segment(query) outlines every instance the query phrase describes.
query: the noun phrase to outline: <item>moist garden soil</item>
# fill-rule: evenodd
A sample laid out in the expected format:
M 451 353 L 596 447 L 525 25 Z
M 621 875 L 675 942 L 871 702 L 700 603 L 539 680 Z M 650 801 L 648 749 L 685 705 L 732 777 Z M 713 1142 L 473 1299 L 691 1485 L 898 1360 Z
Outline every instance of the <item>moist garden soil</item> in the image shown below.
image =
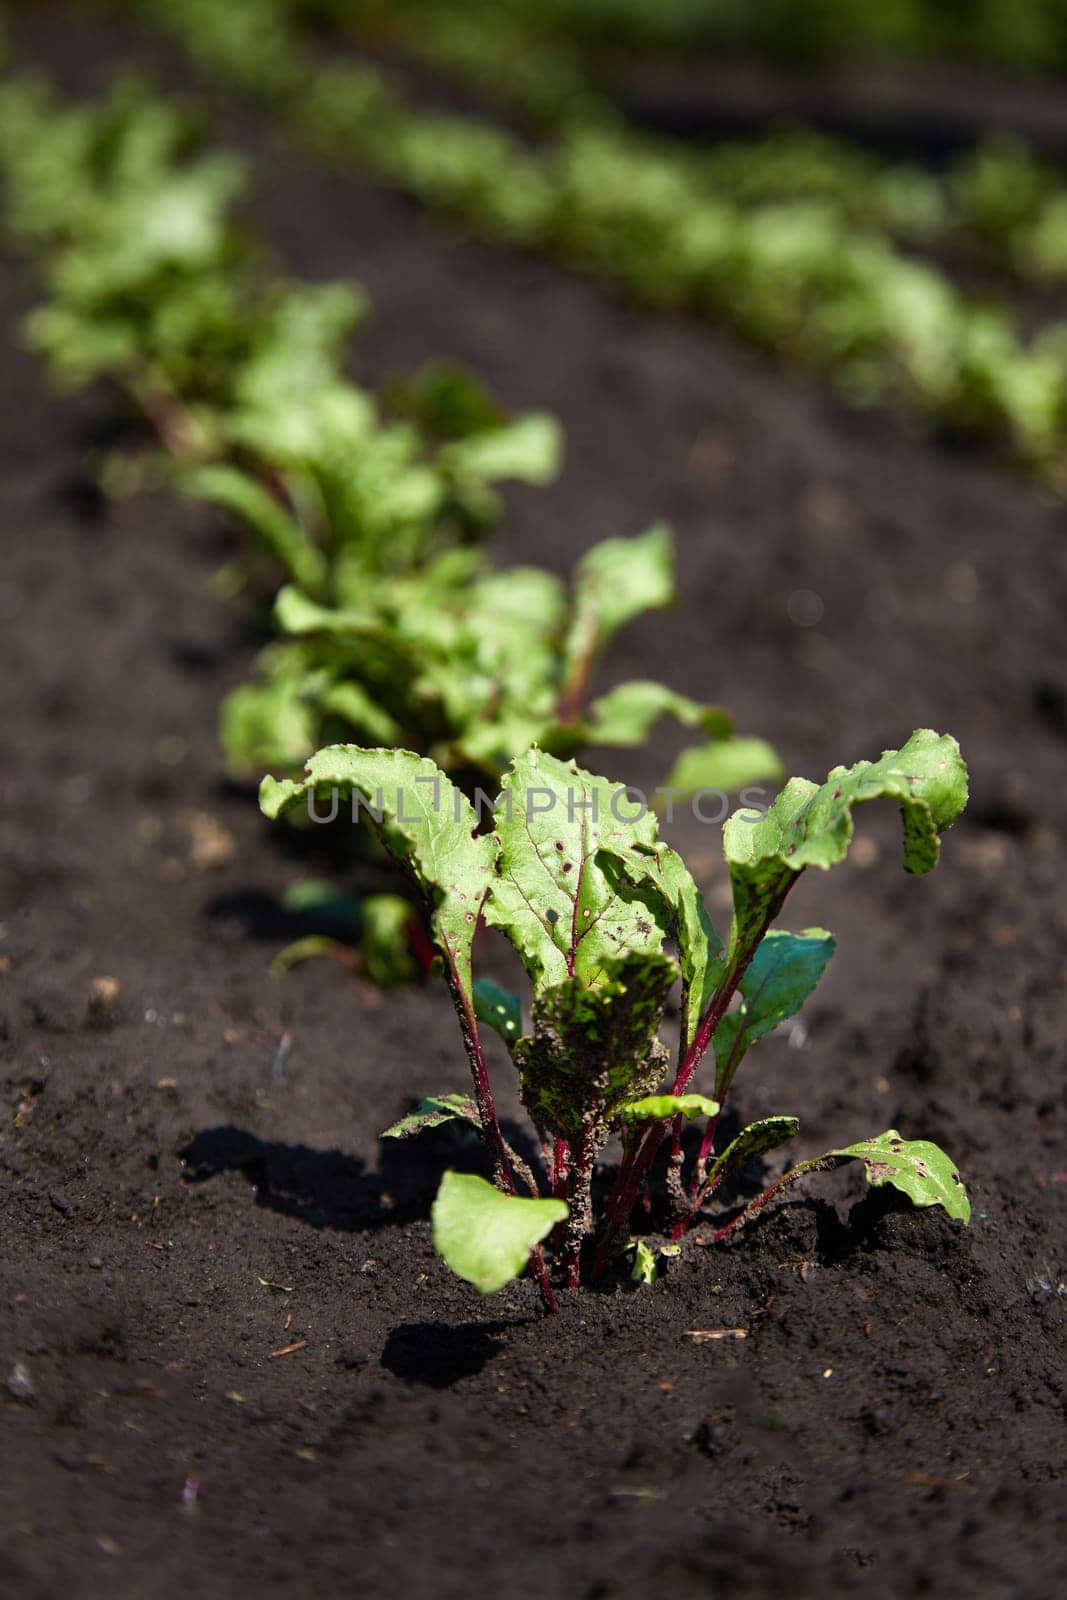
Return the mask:
M 963 1169 L 975 1207 L 970 1229 L 862 1192 L 847 1172 L 819 1180 L 722 1248 L 699 1228 L 660 1284 L 570 1295 L 550 1319 L 527 1282 L 482 1301 L 433 1257 L 427 1216 L 441 1169 L 477 1158 L 446 1141 L 382 1147 L 376 1134 L 421 1094 L 466 1087 L 448 999 L 434 984 L 385 995 L 327 961 L 274 980 L 268 958 L 297 930 L 279 898 L 325 861 L 260 819 L 251 795 L 224 782 L 213 726 L 221 693 L 244 675 L 258 642 L 246 598 L 224 603 L 208 586 L 230 545 L 211 513 L 164 497 L 105 504 L 87 488 L 87 460 L 115 435 L 115 403 L 104 393 L 58 402 L 14 340 L 27 286 L 12 263 L 4 267 L 0 624 L 0 1205 L 0 1592 L 6 1600 L 152 1596 L 584 1596 L 954 1593 L 1053 1600 L 1067 1580 L 1064 1456 L 1064 1139 L 1067 528 L 1062 510 L 985 458 L 913 436 L 883 414 L 858 415 L 690 323 L 643 314 L 551 265 L 472 244 L 360 179 L 315 168 L 257 125 L 222 118 L 259 158 L 254 218 L 294 272 L 362 280 L 376 306 L 357 364 L 369 380 L 442 354 L 470 363 L 515 406 L 549 406 L 567 427 L 568 465 L 553 489 L 515 493 L 497 557 L 566 569 L 589 542 L 667 517 L 676 529 L 683 598 L 674 611 L 631 628 L 608 674 L 661 676 L 685 692 L 720 699 L 807 775 L 899 743 L 918 724 L 956 732 L 973 769 L 973 801 L 928 881 L 900 872 L 895 817 L 863 812 L 852 860 L 830 876 L 809 873 L 791 900 L 789 926 L 828 925 L 841 947 L 803 1027 L 759 1047 L 738 1082 L 739 1114 L 799 1113 L 802 1155 L 892 1126 L 944 1142 Z M 74 89 L 98 88 L 121 55 L 114 32 L 55 13 L 22 24 L 16 38 Z M 717 829 L 680 813 L 669 833 L 691 857 L 722 924 L 727 900 Z M 672 754 L 668 736 L 613 769 L 651 789 Z M 374 863 L 326 861 L 355 890 L 391 881 Z M 519 1117 L 505 1062 L 496 1060 L 505 1116 Z

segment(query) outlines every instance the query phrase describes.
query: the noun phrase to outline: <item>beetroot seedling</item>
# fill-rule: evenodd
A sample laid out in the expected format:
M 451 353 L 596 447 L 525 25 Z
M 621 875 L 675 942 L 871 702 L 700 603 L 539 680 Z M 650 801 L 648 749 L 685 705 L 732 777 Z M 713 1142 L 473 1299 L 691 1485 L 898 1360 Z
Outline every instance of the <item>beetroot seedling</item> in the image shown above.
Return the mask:
M 549 1302 L 553 1275 L 566 1288 L 599 1276 L 622 1243 L 663 1139 L 669 1138 L 666 1227 L 678 1236 L 731 1172 L 795 1137 L 799 1124 L 791 1115 L 751 1123 L 713 1159 L 714 1130 L 742 1059 L 757 1041 L 799 1010 L 826 968 L 834 942 L 822 929 L 792 935 L 772 928 L 792 888 L 807 867 L 829 868 L 848 854 L 854 805 L 884 796 L 897 802 L 904 822 L 903 866 L 915 875 L 930 871 L 938 859 L 940 839 L 967 801 L 966 771 L 954 739 L 921 729 L 898 751 L 832 771 L 823 785 L 792 778 L 766 813 L 736 811 L 725 826 L 723 844 L 733 895 L 733 922 L 725 946 L 716 934 L 699 888 L 675 851 L 659 838 L 655 817 L 619 786 L 535 748 L 511 763 L 494 808 L 492 831 L 481 831 L 474 807 L 431 760 L 403 751 L 334 745 L 313 756 L 301 781 L 265 779 L 260 802 L 270 817 L 329 794 L 344 795 L 373 820 L 388 850 L 408 869 L 424 893 L 429 927 L 455 1007 L 474 1082 L 474 1100 L 449 1095 L 429 1102 L 388 1131 L 398 1137 L 455 1118 L 477 1128 L 492 1155 L 495 1187 L 472 1175 L 446 1177 L 433 1211 L 435 1243 L 448 1264 L 485 1293 L 520 1271 L 531 1253 Z M 722 1238 L 803 1174 L 859 1160 L 871 1184 L 891 1184 L 920 1206 L 936 1205 L 966 1222 L 970 1206 L 955 1166 L 937 1146 L 890 1131 L 800 1163 L 716 1233 Z M 537 1172 L 520 1160 L 500 1129 L 480 1027 L 498 1031 L 517 1070 L 521 1099 L 538 1133 L 541 1157 Z M 518 953 L 533 988 L 530 1024 L 524 1028 L 520 1000 L 472 976 L 473 936 L 482 922 L 503 932 Z M 601 1217 L 593 1218 L 593 1169 L 614 1134 L 622 1138 L 622 1161 Z M 659 1035 L 669 994 L 680 977 L 683 996 L 675 1062 Z M 683 1123 L 705 1117 L 705 1135 L 692 1173 L 684 1173 Z M 691 1088 L 706 1059 L 711 1069 L 707 1096 Z M 550 1267 L 539 1247 L 549 1235 Z

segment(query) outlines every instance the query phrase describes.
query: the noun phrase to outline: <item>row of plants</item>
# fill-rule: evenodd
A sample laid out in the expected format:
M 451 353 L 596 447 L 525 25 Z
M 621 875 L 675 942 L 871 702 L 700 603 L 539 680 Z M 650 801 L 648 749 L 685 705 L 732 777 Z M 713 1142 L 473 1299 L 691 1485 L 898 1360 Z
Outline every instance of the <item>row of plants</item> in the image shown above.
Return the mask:
M 662 162 L 675 161 L 688 182 L 703 193 L 747 208 L 804 201 L 826 207 L 853 229 L 876 230 L 913 247 L 949 249 L 991 272 L 1041 284 L 1067 278 L 1067 188 L 1061 167 L 1032 150 L 1023 139 L 1005 134 L 984 138 L 938 173 L 916 163 L 890 162 L 854 143 L 796 127 L 780 127 L 758 137 L 724 139 L 697 151 L 667 140 L 642 139 L 642 148 Z M 544 16 L 524 6 L 504 6 L 474 15 L 468 6 L 440 0 L 365 0 L 352 6 L 324 0 L 287 0 L 290 15 L 309 29 L 327 30 L 330 44 L 348 39 L 378 52 L 418 57 L 470 86 L 495 107 L 551 129 L 594 124 L 622 135 L 626 126 L 613 104 L 602 57 L 590 61 L 572 36 L 544 30 Z
M 530 567 L 497 572 L 475 540 L 498 509 L 490 486 L 506 475 L 543 476 L 550 466 L 545 419 L 508 419 L 469 377 L 436 367 L 380 397 L 351 383 L 342 370 L 343 343 L 360 306 L 350 287 L 284 282 L 230 216 L 241 174 L 231 157 L 199 149 L 184 113 L 142 87 L 121 86 L 103 106 L 65 105 L 39 83 L 17 79 L 0 90 L 0 149 L 9 230 L 33 262 L 46 299 L 28 320 L 28 336 L 68 384 L 107 377 L 157 431 L 155 452 L 120 471 L 141 481 L 170 483 L 223 504 L 286 581 L 274 603 L 286 650 L 300 649 L 298 713 L 311 717 L 280 767 L 291 771 L 332 719 L 376 744 L 332 743 L 311 756 L 301 777 L 264 778 L 259 800 L 266 815 L 331 816 L 344 797 L 414 879 L 471 1067 L 474 1095 L 434 1098 L 385 1133 L 400 1138 L 452 1120 L 477 1132 L 488 1147 L 493 1183 L 467 1171 L 447 1173 L 432 1211 L 436 1247 L 457 1273 L 487 1294 L 529 1268 L 553 1308 L 558 1288 L 598 1279 L 629 1243 L 637 1275 L 651 1281 L 674 1244 L 629 1238 L 634 1210 L 677 1240 L 733 1173 L 797 1135 L 795 1117 L 763 1118 L 714 1150 L 725 1100 L 747 1049 L 797 1011 L 826 968 L 834 943 L 822 929 L 787 934 L 772 926 L 803 869 L 829 867 L 847 854 L 855 803 L 888 796 L 902 808 L 905 868 L 926 873 L 966 799 L 966 772 L 953 739 L 923 730 L 879 761 L 833 771 L 822 786 L 793 778 L 767 811 L 741 809 L 723 831 L 735 913 L 727 943 L 719 941 L 696 881 L 659 834 L 656 816 L 618 784 L 578 768 L 572 752 L 586 742 L 635 743 L 666 710 L 706 735 L 694 756 L 703 786 L 737 787 L 767 773 L 768 747 L 732 739 L 723 713 L 652 683 L 625 684 L 589 702 L 590 676 L 616 628 L 671 597 L 669 543 L 663 529 L 595 546 L 582 557 L 569 600 L 555 577 Z M 970 1210 L 957 1170 L 941 1149 L 888 1132 L 801 1162 L 716 1228 L 721 1239 L 804 1173 L 858 1160 L 869 1178 L 965 1221 Z M 528 1150 L 507 1139 L 494 1105 L 484 1029 L 497 1032 L 509 1051 L 537 1138 Z M 533 986 L 529 1026 L 519 998 L 472 974 L 477 938 L 486 925 L 510 939 Z M 294 704 L 270 682 L 254 713 L 262 749 L 287 745 Z M 673 987 L 681 981 L 681 1023 L 674 1071 L 659 1032 Z M 624 1149 L 615 1184 L 601 1197 L 595 1167 L 616 1132 Z M 697 1151 L 687 1151 L 684 1126 L 702 1119 Z M 500 781 L 487 818 L 480 783 Z M 713 1097 L 693 1087 L 706 1058 Z
M 731 56 L 772 61 L 782 67 L 836 64 L 858 60 L 944 60 L 1024 72 L 1057 72 L 1067 63 L 1067 11 L 1060 0 L 1023 0 L 1008 8 L 994 0 L 947 6 L 934 0 L 889 0 L 875 8 L 856 0 L 821 0 L 817 8 L 792 0 L 767 0 L 755 7 L 738 0 L 604 0 L 496 0 L 489 31 L 506 28 L 529 48 L 553 53 L 592 72 L 603 61 L 658 53 L 666 59 Z M 472 10 L 463 0 L 293 0 L 304 15 L 346 21 L 353 14 L 384 29 L 401 17 L 411 28 L 459 38 Z
M 26 337 L 66 388 L 106 378 L 149 420 L 164 451 L 111 461 L 105 476 L 115 486 L 157 482 L 220 505 L 253 541 L 228 570 L 227 582 L 278 587 L 272 613 L 279 640 L 260 661 L 255 680 L 230 696 L 221 719 L 230 768 L 258 775 L 267 764 L 296 770 L 317 746 L 342 732 L 424 749 L 450 771 L 496 778 L 512 753 L 533 741 L 567 756 L 590 744 L 641 744 L 659 717 L 669 715 L 701 735 L 667 779 L 688 788 L 754 782 L 780 770 L 763 741 L 734 739 L 725 712 L 645 680 L 592 696 L 593 676 L 614 633 L 641 612 L 673 602 L 672 547 L 666 528 L 599 543 L 582 556 L 570 585 L 540 568 L 494 568 L 484 542 L 504 509 L 494 485 L 510 479 L 543 484 L 557 471 L 559 427 L 543 413 L 511 417 L 471 374 L 439 361 L 374 393 L 344 373 L 350 335 L 368 313 L 365 298 L 352 284 L 287 281 L 235 219 L 233 208 L 247 175 L 230 152 L 202 151 L 188 113 L 134 81 L 120 85 L 103 106 L 65 105 L 39 80 L 15 79 L 0 94 L 0 142 L 9 235 L 34 259 L 45 298 L 26 320 Z
M 209 0 L 179 0 L 151 11 L 212 76 L 266 104 L 316 150 L 341 163 L 355 163 L 433 208 L 451 214 L 487 236 L 546 252 L 615 283 L 649 303 L 714 317 L 763 350 L 825 373 L 854 404 L 895 403 L 933 424 L 992 441 L 1059 485 L 1067 472 L 1067 329 L 1056 324 L 1025 340 L 1008 311 L 962 292 L 943 271 L 898 249 L 879 227 L 858 227 L 852 214 L 827 198 L 828 183 L 820 177 L 810 198 L 770 197 L 752 202 L 739 175 L 717 187 L 705 178 L 706 157 L 695 161 L 600 118 L 572 123 L 542 146 L 481 118 L 415 107 L 382 68 L 338 57 L 323 64 L 305 44 L 283 1 L 215 7 Z

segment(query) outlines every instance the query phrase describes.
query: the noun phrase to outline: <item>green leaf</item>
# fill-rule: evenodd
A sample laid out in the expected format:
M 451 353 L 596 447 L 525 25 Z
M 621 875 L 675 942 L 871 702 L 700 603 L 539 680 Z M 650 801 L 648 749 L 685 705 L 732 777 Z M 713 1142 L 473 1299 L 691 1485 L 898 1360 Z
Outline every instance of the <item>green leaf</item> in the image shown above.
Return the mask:
M 314 748 L 317 720 L 308 701 L 305 670 L 297 663 L 289 665 L 275 657 L 277 669 L 261 657 L 260 666 L 266 681 L 239 685 L 224 699 L 220 712 L 219 732 L 228 771 L 235 776 L 260 776 L 266 767 L 277 766 L 291 770 L 300 767 Z
M 451 1121 L 460 1121 L 468 1124 L 481 1134 L 481 1126 L 477 1106 L 471 1098 L 460 1094 L 447 1094 L 442 1096 L 426 1098 L 410 1113 L 389 1127 L 381 1134 L 380 1138 L 406 1138 Z
M 180 487 L 193 497 L 210 501 L 241 521 L 256 535 L 294 581 L 313 594 L 322 592 L 326 576 L 325 558 L 307 536 L 291 513 L 256 479 L 232 466 L 219 464 L 184 472 L 179 479 Z
M 668 606 L 674 598 L 673 559 L 670 531 L 659 523 L 641 535 L 630 539 L 619 538 L 602 541 L 587 551 L 576 568 L 571 626 L 565 643 L 563 679 L 565 683 L 586 682 L 596 660 L 615 632 L 629 621 L 647 611 Z
M 466 368 L 444 359 L 436 359 L 425 363 L 415 371 L 387 379 L 380 390 L 388 414 L 405 418 L 417 424 L 422 431 L 440 439 L 455 440 L 500 426 L 508 418 L 493 394 Z
M 690 1093 L 677 1096 L 668 1094 L 648 1096 L 641 1099 L 627 1102 L 617 1108 L 616 1117 L 623 1123 L 642 1123 L 648 1121 L 666 1121 L 680 1114 L 690 1121 L 700 1116 L 715 1116 L 720 1110 L 719 1103 L 702 1095 Z
M 547 484 L 558 474 L 562 451 L 562 435 L 557 419 L 545 413 L 532 413 L 517 418 L 500 426 L 470 435 L 443 448 L 439 454 L 442 466 L 459 478 L 490 482 L 513 480 L 535 485 Z
M 939 1205 L 953 1218 L 968 1223 L 971 1213 L 970 1203 L 958 1171 L 948 1155 L 934 1143 L 921 1140 L 905 1141 L 894 1128 L 878 1136 L 828 1153 L 827 1157 L 816 1159 L 815 1165 L 826 1164 L 836 1166 L 853 1159 L 864 1161 L 868 1182 L 873 1186 L 891 1185 L 907 1195 L 918 1208 Z
M 673 962 L 661 954 L 646 952 L 604 960 L 598 988 L 572 977 L 536 993 L 532 1014 L 534 1032 L 516 1043 L 512 1054 L 520 1073 L 522 1100 L 538 1128 L 570 1141 L 581 1138 L 596 1148 L 605 1142 L 619 1104 L 661 1083 L 670 1060 L 657 1034 L 664 1003 L 678 972 Z
M 476 1018 L 491 1027 L 510 1045 L 516 1042 L 521 1035 L 522 1025 L 521 1003 L 518 997 L 507 992 L 490 979 L 477 979 L 474 985 L 474 1005 Z
M 775 913 L 796 874 L 809 865 L 825 869 L 845 858 L 853 835 L 852 806 L 882 797 L 898 800 L 904 825 L 904 867 L 912 873 L 926 873 L 938 862 L 939 836 L 958 817 L 967 800 L 967 773 L 954 738 L 919 729 L 899 751 L 886 751 L 877 763 L 862 761 L 849 768 L 834 768 L 822 786 L 800 778 L 791 779 L 764 817 L 743 810 L 734 813 L 724 827 L 724 854 L 729 865 L 734 897 L 734 919 L 731 938 L 731 956 L 748 949 Z
M 664 1261 L 668 1258 L 677 1257 L 681 1250 L 680 1244 L 653 1246 L 643 1239 L 636 1239 L 628 1248 L 633 1250 L 634 1260 L 630 1275 L 633 1282 L 651 1286 L 662 1276 Z
M 361 925 L 360 954 L 363 970 L 370 981 L 382 987 L 396 987 L 411 981 L 417 974 L 417 966 L 410 953 L 410 939 L 413 927 L 418 921 L 417 911 L 410 901 L 398 895 L 384 893 L 365 896 L 360 903 Z
M 663 786 L 691 794 L 704 790 L 712 790 L 726 794 L 732 794 L 762 782 L 780 782 L 784 774 L 781 761 L 773 747 L 763 740 L 755 737 L 720 738 L 708 744 L 690 747 L 680 753 Z
M 702 893 L 678 853 L 661 840 L 651 847 L 641 845 L 619 852 L 610 840 L 602 844 L 600 862 L 607 876 L 641 886 L 657 895 L 664 915 L 670 920 L 678 946 L 683 986 L 683 1032 L 686 1048 L 692 1041 L 700 1017 L 724 970 L 718 958 L 723 946 L 712 924 Z
M 431 760 L 408 751 L 337 745 L 319 751 L 307 764 L 303 780 L 264 779 L 260 789 L 260 808 L 272 819 L 308 803 L 309 798 L 348 800 L 355 793 L 383 819 L 376 826 L 387 849 L 416 879 L 429 901 L 434 939 L 464 997 L 472 1007 L 471 950 L 480 911 L 489 888 L 496 842 L 476 833 L 477 817 L 468 801 Z
M 398 742 L 402 735 L 401 726 L 389 712 L 381 706 L 364 686 L 351 678 L 329 686 L 319 697 L 319 706 L 323 712 L 341 718 L 362 736 L 379 741 L 383 744 Z
M 270 972 L 276 976 L 283 976 L 297 966 L 307 961 L 321 957 L 328 957 L 342 960 L 348 965 L 354 968 L 356 964 L 355 952 L 347 945 L 329 935 L 311 934 L 292 941 L 275 955 L 270 964 Z
M 496 835 L 500 843 L 499 870 L 484 910 L 487 922 L 508 934 L 537 989 L 575 978 L 590 987 L 607 980 L 609 963 L 626 956 L 659 951 L 667 926 L 658 894 L 622 881 L 613 886 L 597 858 L 602 847 L 625 859 L 637 844 L 654 844 L 657 830 L 654 816 L 628 799 L 623 788 L 534 748 L 514 761 L 504 780 L 496 809 Z
M 778 930 L 766 933 L 740 982 L 741 1008 L 725 1016 L 713 1035 L 717 1067 L 716 1092 L 723 1099 L 741 1060 L 751 1045 L 775 1029 L 782 1021 L 796 1014 L 817 985 L 836 948 L 833 936 L 821 929 L 809 929 L 798 935 Z
M 483 1294 L 493 1293 L 522 1273 L 532 1250 L 556 1224 L 567 1219 L 570 1211 L 564 1202 L 552 1199 L 527 1199 L 504 1194 L 477 1175 L 446 1172 L 431 1210 L 434 1247 L 452 1270 Z
M 780 1147 L 798 1134 L 800 1124 L 797 1119 L 789 1116 L 776 1116 L 757 1121 L 745 1127 L 713 1162 L 709 1170 L 705 1187 L 710 1190 L 716 1187 L 724 1178 L 750 1161 Z
M 586 721 L 587 737 L 597 744 L 623 747 L 644 744 L 657 720 L 669 714 L 685 726 L 701 728 L 716 739 L 726 739 L 730 732 L 730 718 L 720 707 L 704 705 L 651 680 L 633 680 L 619 685 L 592 703 L 589 708 Z

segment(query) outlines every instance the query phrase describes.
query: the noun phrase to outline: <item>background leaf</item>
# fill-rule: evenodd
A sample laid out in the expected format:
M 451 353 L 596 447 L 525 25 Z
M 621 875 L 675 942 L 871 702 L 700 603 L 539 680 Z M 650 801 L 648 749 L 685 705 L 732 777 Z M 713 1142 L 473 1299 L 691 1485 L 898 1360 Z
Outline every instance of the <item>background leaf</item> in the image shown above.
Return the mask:
M 690 794 L 706 789 L 731 794 L 762 782 L 779 783 L 784 775 L 781 761 L 771 745 L 762 739 L 749 737 L 719 737 L 710 743 L 691 747 L 681 752 L 664 783 L 664 788 L 674 788 Z
M 272 819 L 308 802 L 308 796 L 331 797 L 336 793 L 344 803 L 356 792 L 371 806 L 381 806 L 383 820 L 378 830 L 389 852 L 412 873 L 430 903 L 433 936 L 468 1001 L 472 1006 L 471 949 L 480 911 L 489 888 L 496 842 L 476 833 L 477 818 L 470 803 L 431 760 L 408 751 L 340 745 L 322 749 L 308 761 L 303 780 L 264 779 L 260 791 L 260 808 Z
M 809 929 L 799 935 L 775 930 L 765 935 L 739 984 L 742 1006 L 722 1019 L 713 1038 L 717 1066 L 716 1093 L 723 1099 L 746 1051 L 756 1042 L 798 1011 L 817 985 L 837 945 L 832 935 L 821 929 Z
M 493 1028 L 509 1046 L 517 1041 L 522 1031 L 522 1007 L 518 997 L 506 991 L 490 979 L 475 980 L 474 987 L 474 1008 L 477 1019 Z
M 644 612 L 668 606 L 674 598 L 673 555 L 670 532 L 663 524 L 657 524 L 638 537 L 609 539 L 596 544 L 583 555 L 576 569 L 571 623 L 564 646 L 563 681 L 572 688 L 586 684 L 597 660 L 617 630 Z
M 731 727 L 727 713 L 717 706 L 704 705 L 653 680 L 631 680 L 618 685 L 590 705 L 586 720 L 586 731 L 589 738 L 599 744 L 623 747 L 640 745 L 646 741 L 655 723 L 663 716 L 670 715 L 685 726 L 698 727 L 719 740 L 728 739 Z M 781 771 L 776 762 L 775 772 Z
M 311 541 L 289 510 L 257 479 L 235 467 L 225 464 L 214 464 L 180 474 L 180 487 L 190 496 L 209 501 L 229 513 L 251 530 L 295 582 L 312 594 L 320 594 L 325 584 L 326 566 L 323 554 Z

